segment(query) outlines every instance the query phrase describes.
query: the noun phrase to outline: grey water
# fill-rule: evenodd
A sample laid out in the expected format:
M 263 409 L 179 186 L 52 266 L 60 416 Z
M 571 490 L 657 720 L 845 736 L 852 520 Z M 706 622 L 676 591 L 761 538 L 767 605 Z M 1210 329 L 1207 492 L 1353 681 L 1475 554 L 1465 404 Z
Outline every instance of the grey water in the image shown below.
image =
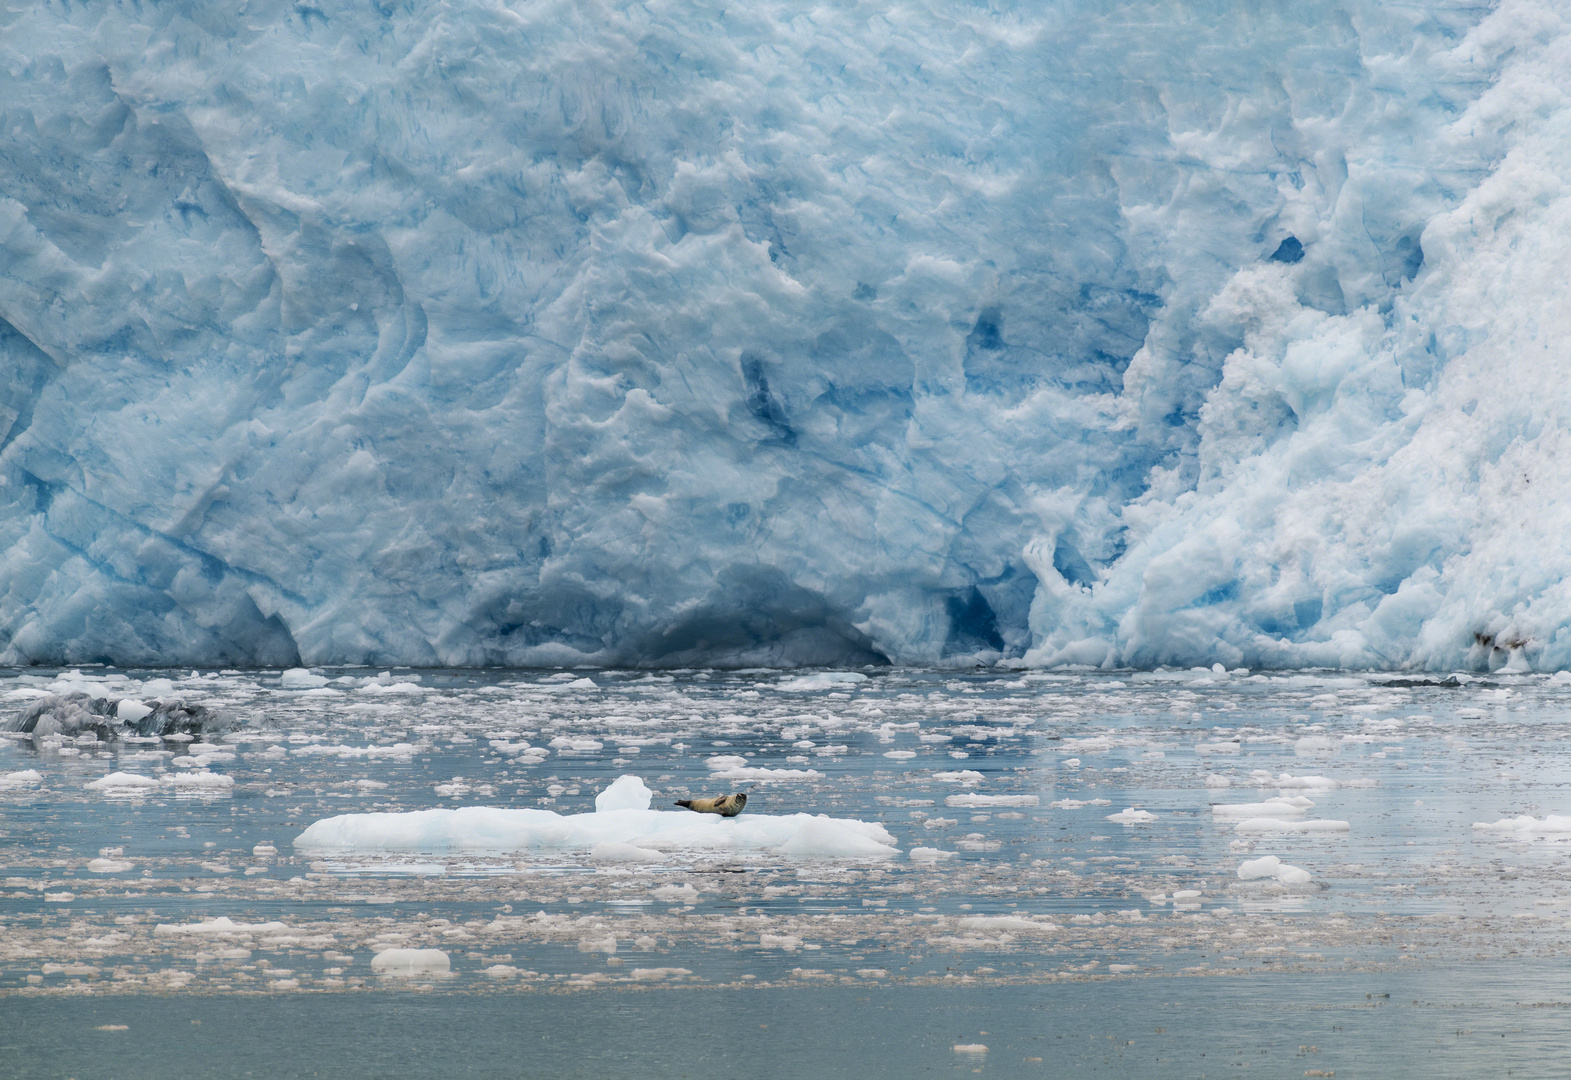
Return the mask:
M 1566 730 L 1571 692 L 1565 680 L 1522 674 L 1403 677 L 1326 672 L 962 673 L 935 671 L 792 672 L 156 671 L 0 670 L 0 719 L 51 692 L 184 700 L 221 709 L 238 724 L 233 733 L 187 741 L 16 736 L 0 741 L 0 1068 L 15 1076 L 575 1075 L 638 1063 L 642 1075 L 678 1076 L 765 1059 L 771 1076 L 830 1072 L 1163 1075 L 1480 1075 L 1551 1075 L 1558 1060 L 1570 900 Z M 815 813 L 881 823 L 896 840 L 892 857 L 857 860 L 698 852 L 647 862 L 607 861 L 578 850 L 295 852 L 292 840 L 320 818 L 471 805 L 591 813 L 595 794 L 622 774 L 640 775 L 662 803 L 746 785 L 749 814 Z M 382 975 L 372 961 L 392 949 L 441 950 L 449 969 Z M 1240 877 L 1240 867 L 1271 855 L 1310 878 Z M 1250 829 L 1226 805 L 1296 801 Z M 742 760 L 752 780 L 715 779 Z

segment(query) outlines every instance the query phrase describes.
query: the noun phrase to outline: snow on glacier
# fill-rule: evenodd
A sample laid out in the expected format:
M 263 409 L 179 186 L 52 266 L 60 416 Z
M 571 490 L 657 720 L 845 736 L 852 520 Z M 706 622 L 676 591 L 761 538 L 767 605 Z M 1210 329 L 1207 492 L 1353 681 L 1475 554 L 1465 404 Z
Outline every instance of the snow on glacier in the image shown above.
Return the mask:
M 491 2 L 386 6 L 251 4 L 243 12 L 27 5 L 0 16 L 0 660 L 306 664 L 826 664 L 968 662 L 1557 668 L 1571 663 L 1565 367 L 1571 37 L 1555 5 L 1315 3 L 1242 13 L 1227 4 L 842 6 Z

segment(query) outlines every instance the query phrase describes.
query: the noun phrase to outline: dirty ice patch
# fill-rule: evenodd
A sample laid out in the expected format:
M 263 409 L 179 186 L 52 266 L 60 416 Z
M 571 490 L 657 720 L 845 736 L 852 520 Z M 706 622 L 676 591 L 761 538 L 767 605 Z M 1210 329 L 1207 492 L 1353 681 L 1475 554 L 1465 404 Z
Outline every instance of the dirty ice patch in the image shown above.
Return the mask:
M 395 813 L 389 812 L 342 815 L 314 822 L 293 843 L 301 851 L 458 853 L 463 852 L 601 852 L 603 856 L 628 856 L 631 848 L 657 853 L 673 851 L 777 854 L 795 858 L 858 859 L 879 860 L 898 854 L 894 838 L 880 823 L 800 813 L 784 815 L 749 814 L 729 819 L 714 815 L 644 809 L 622 809 L 566 816 L 550 810 L 467 807 Z

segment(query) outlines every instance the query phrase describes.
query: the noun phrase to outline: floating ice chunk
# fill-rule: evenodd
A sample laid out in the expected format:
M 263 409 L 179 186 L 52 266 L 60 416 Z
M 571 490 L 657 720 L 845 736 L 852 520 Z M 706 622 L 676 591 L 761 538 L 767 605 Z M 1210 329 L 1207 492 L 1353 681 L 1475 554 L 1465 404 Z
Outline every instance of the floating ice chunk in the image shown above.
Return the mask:
M 590 851 L 600 843 L 620 843 L 657 851 L 685 850 L 777 853 L 797 857 L 884 859 L 897 853 L 894 837 L 879 823 L 798 813 L 785 815 L 748 814 L 732 819 L 680 811 L 625 809 L 565 816 L 547 810 L 465 807 L 396 813 L 349 814 L 316 821 L 294 840 L 296 849 L 339 851 L 404 851 L 442 854 L 454 852 Z
M 164 785 L 171 786 L 178 792 L 200 792 L 213 793 L 226 792 L 233 788 L 235 782 L 232 776 L 202 771 L 174 775 L 163 780 Z
M 43 779 L 42 775 L 35 770 L 29 769 L 7 773 L 0 776 L 0 788 L 19 787 L 40 783 Z
M 960 929 L 980 931 L 1011 931 L 1056 932 L 1061 928 L 1055 923 L 1047 920 L 1039 921 L 1021 915 L 999 915 L 997 916 L 965 916 L 958 919 L 956 924 Z
M 957 852 L 934 848 L 917 846 L 911 849 L 908 854 L 908 858 L 911 862 L 920 863 L 935 863 L 957 857 Z
M 228 917 L 221 916 L 193 924 L 159 924 L 155 926 L 154 934 L 160 936 L 190 934 L 230 935 L 281 932 L 294 929 L 283 922 L 274 921 L 259 923 L 236 923 Z
M 1294 745 L 1295 753 L 1302 756 L 1334 754 L 1340 749 L 1340 740 L 1325 736 L 1306 736 L 1298 739 Z
M 596 812 L 604 812 L 618 810 L 650 810 L 653 793 L 639 776 L 624 773 L 595 797 Z
M 386 684 L 377 683 L 369 684 L 362 688 L 363 692 L 373 694 L 384 695 L 417 694 L 430 692 L 430 688 L 411 681 L 401 681 L 396 683 Z
M 975 793 L 964 793 L 945 797 L 945 805 L 950 807 L 965 808 L 1006 807 L 1034 807 L 1041 803 L 1038 795 L 987 795 Z
M 1243 880 L 1251 880 L 1265 878 L 1272 878 L 1284 884 L 1305 884 L 1311 880 L 1311 874 L 1301 868 L 1283 863 L 1278 856 L 1269 855 L 1242 862 L 1237 871 L 1238 877 Z
M 558 736 L 550 739 L 549 746 L 556 749 L 577 752 L 588 752 L 603 749 L 603 742 L 592 738 L 568 736 Z
M 901 760 L 908 760 L 917 756 L 916 751 L 904 750 L 892 750 L 884 753 L 883 756 L 890 759 Z
M 977 1043 L 973 1044 L 954 1044 L 952 1052 L 964 1054 L 985 1054 L 989 1048 L 984 1044 Z
M 1571 816 L 1547 815 L 1541 819 L 1524 815 L 1513 818 L 1502 819 L 1492 823 L 1474 822 L 1471 827 L 1476 831 L 1523 837 L 1561 835 L 1571 833 Z
M 1232 780 L 1224 775 L 1214 774 L 1208 774 L 1205 780 L 1205 786 L 1209 789 L 1224 789 L 1232 786 Z
M 713 772 L 711 776 L 716 779 L 767 781 L 802 781 L 822 778 L 824 774 L 814 769 L 773 769 L 762 767 L 733 767 Z
M 985 778 L 983 774 L 975 770 L 959 770 L 957 771 L 943 771 L 933 773 L 931 779 L 946 783 L 964 783 L 968 784 L 984 782 Z
M 1280 789 L 1294 789 L 1337 790 L 1343 786 L 1339 781 L 1323 776 L 1293 776 L 1284 772 L 1277 777 L 1274 785 Z
M 89 861 L 86 867 L 89 872 L 102 874 L 123 873 L 134 869 L 134 864 L 130 861 L 108 858 L 96 858 Z
M 1350 832 L 1350 824 L 1346 821 L 1317 819 L 1304 821 L 1287 820 L 1279 818 L 1257 817 L 1243 820 L 1234 825 L 1235 833 L 1243 835 L 1275 835 Z
M 701 898 L 699 890 L 689 883 L 684 883 L 680 885 L 669 884 L 656 887 L 650 890 L 650 895 L 655 899 L 666 903 L 679 904 L 694 904 Z
M 134 724 L 155 712 L 153 708 L 140 701 L 130 698 L 124 698 L 119 701 L 116 707 L 115 714 L 120 721 Z
M 705 759 L 705 765 L 712 770 L 722 770 L 745 767 L 749 764 L 748 759 L 740 755 L 715 755 Z
M 776 948 L 791 951 L 801 947 L 802 939 L 796 935 L 760 932 L 759 943 L 762 948 Z
M 868 681 L 868 676 L 855 672 L 820 672 L 807 675 L 784 679 L 774 686 L 775 690 L 789 692 L 810 692 L 837 689 L 841 689 Z
M 330 680 L 324 676 L 315 674 L 304 668 L 291 668 L 282 673 L 280 686 L 284 689 L 293 690 L 308 690 L 326 686 Z
M 658 981 L 689 976 L 693 974 L 692 970 L 682 967 L 669 967 L 647 968 L 640 967 L 631 969 L 627 976 L 635 981 Z
M 444 976 L 451 973 L 451 962 L 448 953 L 437 949 L 420 949 L 394 948 L 378 952 L 372 959 L 372 969 L 375 974 L 393 977 L 421 977 Z
M 1103 798 L 1096 798 L 1088 800 L 1082 800 L 1068 798 L 1052 801 L 1049 806 L 1056 809 L 1078 809 L 1088 806 L 1102 806 L 1111 805 L 1111 800 Z
M 1146 810 L 1131 808 L 1127 808 L 1117 813 L 1106 815 L 1106 820 L 1126 825 L 1147 823 L 1157 820 L 1157 815 Z
M 588 953 L 601 953 L 609 955 L 615 954 L 617 950 L 617 937 L 609 931 L 599 930 L 587 933 L 579 938 L 577 942 L 578 951 Z
M 160 787 L 160 782 L 153 778 L 125 772 L 114 772 L 85 785 L 87 790 L 100 791 L 107 793 L 128 793 L 143 792 Z
M 1315 805 L 1312 800 L 1302 796 L 1279 797 L 1259 802 L 1235 804 L 1212 804 L 1211 809 L 1215 818 L 1223 819 L 1269 817 L 1292 819 L 1303 817 L 1307 810 Z

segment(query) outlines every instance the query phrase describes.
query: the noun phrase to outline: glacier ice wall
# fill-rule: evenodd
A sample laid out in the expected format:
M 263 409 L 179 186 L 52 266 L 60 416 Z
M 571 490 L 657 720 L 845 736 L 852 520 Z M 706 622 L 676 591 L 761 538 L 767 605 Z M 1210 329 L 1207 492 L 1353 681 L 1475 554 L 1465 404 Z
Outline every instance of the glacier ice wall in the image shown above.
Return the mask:
M 0 13 L 0 660 L 148 663 L 699 664 L 1011 663 L 1562 667 L 1571 662 L 1565 380 L 1571 38 L 1554 4 L 974 4 L 590 3 L 456 2 L 34 5 Z

